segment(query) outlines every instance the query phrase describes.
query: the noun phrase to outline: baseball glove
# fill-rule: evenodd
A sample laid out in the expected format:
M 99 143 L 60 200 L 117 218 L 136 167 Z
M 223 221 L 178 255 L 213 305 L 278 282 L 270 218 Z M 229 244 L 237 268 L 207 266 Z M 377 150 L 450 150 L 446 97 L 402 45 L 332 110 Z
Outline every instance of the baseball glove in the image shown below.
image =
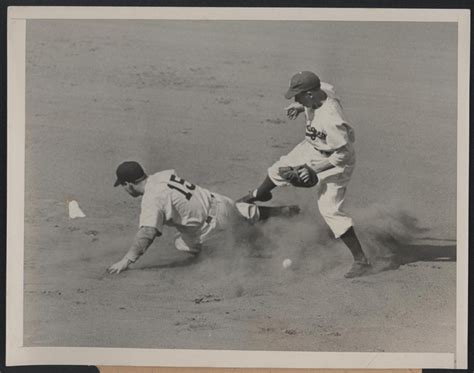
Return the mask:
M 315 186 L 319 181 L 318 177 L 316 173 L 312 168 L 305 164 L 304 165 L 294 166 L 287 166 L 279 168 L 279 175 L 291 184 L 296 187 L 300 187 L 309 188 Z

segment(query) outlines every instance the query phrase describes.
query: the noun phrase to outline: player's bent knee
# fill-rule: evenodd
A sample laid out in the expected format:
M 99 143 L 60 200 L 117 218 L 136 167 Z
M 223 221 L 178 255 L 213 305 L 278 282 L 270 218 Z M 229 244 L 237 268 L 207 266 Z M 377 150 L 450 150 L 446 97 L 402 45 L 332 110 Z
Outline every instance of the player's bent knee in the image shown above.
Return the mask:
M 322 215 L 324 218 L 326 222 L 330 228 L 336 238 L 338 238 L 346 232 L 349 228 L 353 226 L 353 221 L 350 217 L 346 216 L 331 216 L 331 217 Z
M 325 206 L 321 204 L 320 203 L 319 208 L 320 212 L 322 216 L 323 216 L 325 220 L 332 219 L 337 219 L 338 216 L 341 216 L 341 212 L 336 208 L 332 206 Z
M 270 179 L 275 185 L 280 187 L 283 186 L 289 185 L 288 181 L 282 178 L 279 173 L 279 169 L 280 165 L 279 164 L 275 164 L 269 168 L 267 174 Z

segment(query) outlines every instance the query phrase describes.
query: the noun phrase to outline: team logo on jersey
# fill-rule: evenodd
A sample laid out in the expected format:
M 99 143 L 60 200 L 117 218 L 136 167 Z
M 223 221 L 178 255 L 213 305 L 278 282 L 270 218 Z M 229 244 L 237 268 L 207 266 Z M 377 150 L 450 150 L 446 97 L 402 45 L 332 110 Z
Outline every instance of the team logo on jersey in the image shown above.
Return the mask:
M 310 125 L 307 125 L 306 128 L 306 137 L 308 137 L 313 141 L 317 139 L 318 138 L 324 141 L 326 140 L 327 134 L 323 131 L 319 131 L 315 128 Z

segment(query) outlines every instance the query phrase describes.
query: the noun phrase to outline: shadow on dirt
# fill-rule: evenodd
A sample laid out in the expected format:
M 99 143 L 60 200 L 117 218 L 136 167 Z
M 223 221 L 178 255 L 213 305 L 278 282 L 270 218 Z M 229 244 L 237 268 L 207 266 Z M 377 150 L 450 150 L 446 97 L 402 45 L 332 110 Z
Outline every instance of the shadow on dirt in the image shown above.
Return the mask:
M 141 268 L 144 269 L 155 269 L 172 268 L 185 267 L 198 263 L 201 259 L 202 258 L 198 255 L 194 255 L 196 256 L 192 256 L 182 259 L 173 260 L 169 262 L 143 267 Z
M 456 245 L 428 245 L 424 244 L 422 245 L 406 245 L 402 247 L 398 248 L 397 252 L 395 253 L 399 258 L 401 264 L 406 264 L 419 261 L 456 261 Z
M 390 254 L 384 257 L 375 258 L 374 265 L 376 272 L 380 272 L 386 270 L 394 270 L 399 268 L 400 266 L 421 261 L 430 262 L 455 262 L 457 257 L 457 247 L 454 240 L 429 239 L 432 241 L 449 242 L 449 244 L 434 244 L 420 243 L 412 244 L 402 243 L 393 239 L 388 246 L 390 247 Z

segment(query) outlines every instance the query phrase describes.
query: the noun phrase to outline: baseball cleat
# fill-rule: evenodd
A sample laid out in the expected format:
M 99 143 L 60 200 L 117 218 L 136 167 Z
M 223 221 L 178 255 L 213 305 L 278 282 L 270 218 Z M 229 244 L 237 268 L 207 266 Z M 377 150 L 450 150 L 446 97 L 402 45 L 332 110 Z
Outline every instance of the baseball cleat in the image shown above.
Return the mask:
M 355 261 L 352 265 L 348 272 L 343 276 L 346 278 L 353 278 L 363 276 L 369 274 L 369 273 L 372 268 L 371 264 L 367 262 L 363 262 Z
M 272 193 L 270 192 L 263 193 L 263 194 L 257 197 L 257 189 L 256 189 L 252 191 L 251 191 L 246 195 L 238 199 L 236 202 L 251 203 L 257 202 L 258 201 L 262 202 L 266 202 L 272 199 Z

